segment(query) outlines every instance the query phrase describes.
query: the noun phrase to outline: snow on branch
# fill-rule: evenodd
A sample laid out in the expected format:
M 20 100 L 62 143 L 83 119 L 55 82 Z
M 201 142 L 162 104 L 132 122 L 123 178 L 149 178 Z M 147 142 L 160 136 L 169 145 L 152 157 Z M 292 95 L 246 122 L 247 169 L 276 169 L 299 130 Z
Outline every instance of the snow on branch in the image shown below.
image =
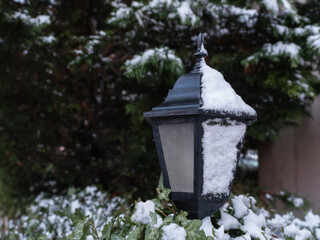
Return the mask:
M 156 65 L 161 73 L 161 69 L 180 72 L 183 68 L 182 62 L 180 58 L 176 56 L 172 50 L 166 47 L 159 48 L 149 49 L 140 54 L 134 56 L 133 59 L 126 61 L 124 66 L 125 70 L 125 74 L 130 77 L 131 76 L 137 76 L 137 74 L 142 76 L 147 75 L 151 75 L 151 72 L 145 72 L 144 68 L 146 64 Z M 171 69 L 166 69 L 168 67 Z
M 183 23 L 187 23 L 189 20 L 192 25 L 194 25 L 197 20 L 197 16 L 194 13 L 190 7 L 190 1 L 182 1 L 180 7 L 177 8 L 177 11 L 181 20 Z
M 115 10 L 111 13 L 111 18 L 110 18 L 106 21 L 110 24 L 118 24 L 123 27 L 127 26 L 126 25 L 125 21 L 122 20 L 127 20 L 131 18 L 132 15 L 133 17 L 133 9 L 125 4 L 121 3 L 113 2 L 113 4 L 112 4 Z
M 218 23 L 222 21 L 222 20 L 220 16 L 227 17 L 236 16 L 239 22 L 248 25 L 246 26 L 252 28 L 256 22 L 257 21 L 258 11 L 255 9 L 249 9 L 237 7 L 233 5 L 224 4 L 220 5 L 214 4 L 208 4 L 207 9 L 211 14 L 218 22 Z
M 262 0 L 263 5 L 270 11 L 274 13 L 286 12 L 289 13 L 296 13 L 295 9 L 294 8 L 291 3 L 287 0 L 279 0 L 281 1 L 275 0 Z
M 307 43 L 310 44 L 311 48 L 315 49 L 319 52 L 317 53 L 320 53 L 320 34 L 316 34 L 318 35 L 313 35 L 308 37 L 307 39 Z
M 299 57 L 299 53 L 301 49 L 297 44 L 293 43 L 284 43 L 280 41 L 274 44 L 268 43 L 267 43 L 263 45 L 262 49 L 258 52 L 255 53 L 249 57 L 242 61 L 242 64 L 246 66 L 247 66 L 251 64 L 257 65 L 261 58 L 267 58 L 271 59 L 276 62 L 278 62 L 281 56 L 288 57 L 289 57 L 292 65 L 294 65 L 298 64 Z
M 297 58 L 300 50 L 300 47 L 294 43 L 284 43 L 280 41 L 275 44 L 270 44 L 268 43 L 263 46 L 263 50 L 268 54 L 271 56 L 282 55 L 286 55 L 292 58 Z
M 233 5 L 225 4 L 217 4 L 209 3 L 205 8 L 206 12 L 211 15 L 215 22 L 215 24 L 212 29 L 208 29 L 208 34 L 213 35 L 219 37 L 230 34 L 234 30 L 238 32 L 245 33 L 252 31 L 255 27 L 259 16 L 259 11 L 255 9 L 250 9 L 238 7 Z M 233 30 L 227 23 L 228 23 L 230 19 L 237 22 L 236 24 L 237 28 Z
M 21 19 L 24 23 L 29 24 L 31 24 L 39 27 L 39 26 L 52 23 L 51 22 L 50 20 L 50 16 L 44 15 L 40 15 L 34 18 L 29 15 L 27 11 L 23 11 L 25 12 L 16 12 L 11 16 L 15 19 Z

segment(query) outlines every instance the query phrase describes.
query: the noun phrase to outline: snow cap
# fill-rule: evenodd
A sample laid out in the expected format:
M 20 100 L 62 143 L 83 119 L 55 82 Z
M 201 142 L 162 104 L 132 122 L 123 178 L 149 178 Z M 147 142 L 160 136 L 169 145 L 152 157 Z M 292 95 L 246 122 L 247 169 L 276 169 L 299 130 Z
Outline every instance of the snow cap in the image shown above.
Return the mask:
M 202 102 L 201 109 L 207 111 L 211 111 L 223 113 L 227 113 L 238 116 L 250 116 L 256 118 L 256 112 L 253 108 L 246 104 L 240 96 L 236 94 L 234 90 L 228 82 L 226 82 L 222 74 L 218 71 L 214 69 L 207 65 L 204 58 L 207 56 L 207 51 L 204 47 L 204 41 L 203 34 L 200 33 L 197 40 L 197 51 L 194 55 L 197 59 L 193 72 L 198 71 L 202 73 L 201 84 L 201 96 Z

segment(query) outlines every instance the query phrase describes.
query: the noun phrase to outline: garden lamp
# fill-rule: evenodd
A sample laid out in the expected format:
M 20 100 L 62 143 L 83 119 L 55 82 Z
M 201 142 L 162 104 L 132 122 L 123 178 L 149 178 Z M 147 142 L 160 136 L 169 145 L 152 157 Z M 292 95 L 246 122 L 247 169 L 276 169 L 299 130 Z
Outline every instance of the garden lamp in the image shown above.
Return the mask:
M 178 79 L 166 98 L 161 104 L 150 111 L 144 113 L 144 117 L 152 126 L 158 156 L 163 176 L 164 186 L 171 189 L 171 198 L 179 209 L 187 211 L 190 218 L 196 218 L 201 219 L 214 213 L 228 200 L 239 158 L 243 139 L 247 126 L 252 124 L 257 118 L 255 110 L 245 103 L 225 80 L 221 73 L 206 65 L 204 58 L 208 55 L 203 44 L 203 34 L 200 33 L 197 39 L 197 50 L 194 56 L 196 60 L 195 66 L 191 72 L 183 75 Z

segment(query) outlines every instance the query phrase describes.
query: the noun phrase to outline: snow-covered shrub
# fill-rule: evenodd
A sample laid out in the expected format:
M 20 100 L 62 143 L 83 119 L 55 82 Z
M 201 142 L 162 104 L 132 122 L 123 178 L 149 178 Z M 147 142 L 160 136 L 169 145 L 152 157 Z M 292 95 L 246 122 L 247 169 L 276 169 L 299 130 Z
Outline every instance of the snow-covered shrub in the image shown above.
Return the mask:
M 101 240 L 118 239 L 180 240 L 203 239 L 216 240 L 281 239 L 294 240 L 320 239 L 320 216 L 309 210 L 303 219 L 296 218 L 292 212 L 282 214 L 276 213 L 273 208 L 267 210 L 257 203 L 256 199 L 250 196 L 240 195 L 234 196 L 216 213 L 201 220 L 194 220 L 188 219 L 188 213 L 177 209 L 169 197 L 170 190 L 163 187 L 160 181 L 157 190 L 157 198 L 145 201 L 138 201 L 130 208 L 119 198 L 108 199 L 108 195 L 99 191 L 94 187 L 88 187 L 84 190 L 79 192 L 72 190 L 64 197 L 60 196 L 45 198 L 42 194 L 38 196 L 28 210 L 28 214 L 15 220 L 8 220 L 2 223 L 1 239 L 67 239 L 88 240 L 97 239 Z M 280 193 L 280 197 L 286 197 L 287 201 L 294 203 L 297 209 L 302 207 L 303 200 L 286 193 Z M 268 201 L 273 201 L 276 196 L 266 195 Z M 120 204 L 125 206 L 120 208 Z
M 310 210 L 306 215 L 304 219 L 295 218 L 292 212 L 281 215 L 256 206 L 256 200 L 252 197 L 243 195 L 233 196 L 230 201 L 223 206 L 218 212 L 201 220 L 192 220 L 187 218 L 187 213 L 183 211 L 179 211 L 175 208 L 174 203 L 170 201 L 169 196 L 170 190 L 164 188 L 161 182 L 157 188 L 158 198 L 136 203 L 132 212 L 128 210 L 120 212 L 106 223 L 102 232 L 96 232 L 93 227 L 88 228 L 90 220 L 78 209 L 73 218 L 78 219 L 74 221 L 75 229 L 72 236 L 78 239 L 90 238 L 99 239 L 160 239 L 164 240 L 205 239 L 225 240 L 234 239 L 238 240 L 247 239 L 294 239 L 299 240 L 316 239 L 320 239 L 320 216 L 315 214 Z M 297 199 L 292 196 L 292 199 Z
M 113 198 L 110 200 L 109 195 L 98 190 L 98 188 L 94 186 L 87 186 L 84 190 L 80 191 L 70 188 L 66 196 L 54 196 L 50 198 L 45 197 L 44 194 L 40 194 L 27 209 L 27 213 L 23 216 L 19 216 L 15 219 L 8 219 L 5 217 L 1 216 L 0 225 L 2 231 L 0 234 L 0 239 L 15 239 L 19 240 L 28 239 L 65 239 L 71 234 L 74 229 L 70 219 L 75 212 L 75 216 L 80 210 L 75 210 L 81 208 L 82 213 L 94 219 L 92 223 L 100 232 L 103 229 L 98 226 L 104 227 L 102 226 L 119 206 L 124 203 L 124 200 L 118 197 Z

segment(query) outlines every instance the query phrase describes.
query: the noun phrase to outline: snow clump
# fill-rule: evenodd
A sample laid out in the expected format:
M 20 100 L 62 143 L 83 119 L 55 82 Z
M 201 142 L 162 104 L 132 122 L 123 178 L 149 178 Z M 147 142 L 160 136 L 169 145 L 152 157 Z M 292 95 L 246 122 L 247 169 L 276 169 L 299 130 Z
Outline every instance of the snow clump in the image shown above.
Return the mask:
M 151 219 L 150 213 L 155 213 L 155 204 L 150 200 L 145 201 L 147 202 L 139 202 L 136 204 L 136 208 L 134 213 L 131 218 L 133 222 L 141 223 L 146 224 L 151 224 L 152 220 Z M 155 215 L 157 216 L 157 222 L 153 227 L 157 228 L 162 225 L 163 221 L 161 217 L 159 215 Z
M 206 217 L 202 219 L 202 224 L 200 228 L 200 230 L 204 230 L 204 231 L 206 235 L 207 236 L 211 236 L 211 237 L 215 236 L 213 234 L 213 226 L 211 221 L 211 217 L 209 216 Z
M 185 240 L 187 235 L 187 234 L 184 228 L 174 223 L 172 223 L 163 227 L 163 238 L 162 236 L 161 240 Z

